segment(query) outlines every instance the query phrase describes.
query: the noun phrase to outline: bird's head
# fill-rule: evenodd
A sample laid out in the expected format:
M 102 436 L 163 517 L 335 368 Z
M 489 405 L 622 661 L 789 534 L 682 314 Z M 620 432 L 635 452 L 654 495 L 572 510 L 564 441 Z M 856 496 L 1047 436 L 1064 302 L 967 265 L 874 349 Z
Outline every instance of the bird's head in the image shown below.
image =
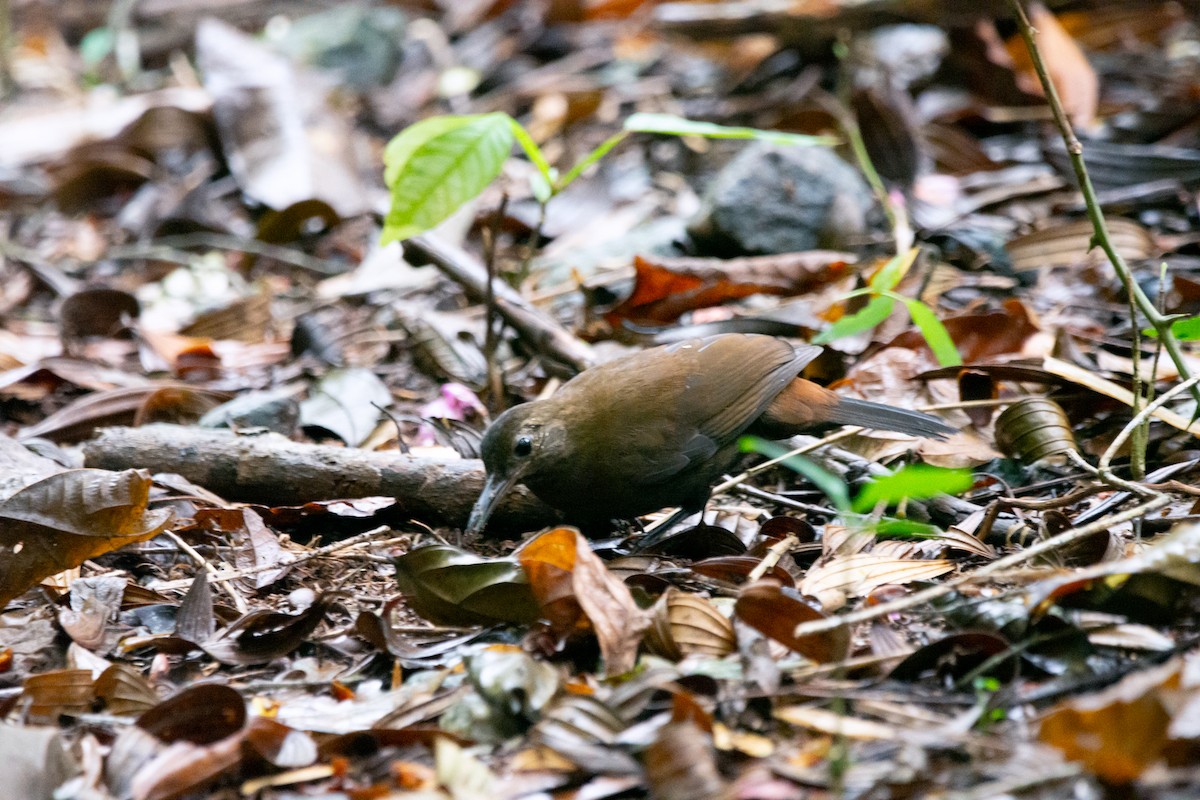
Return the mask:
M 484 488 L 473 509 L 466 529 L 468 533 L 480 533 L 497 504 L 515 485 L 524 481 L 542 470 L 554 469 L 566 439 L 561 435 L 563 429 L 551 411 L 549 402 L 543 400 L 523 404 L 505 411 L 490 425 L 483 437 L 481 449 L 487 476 Z

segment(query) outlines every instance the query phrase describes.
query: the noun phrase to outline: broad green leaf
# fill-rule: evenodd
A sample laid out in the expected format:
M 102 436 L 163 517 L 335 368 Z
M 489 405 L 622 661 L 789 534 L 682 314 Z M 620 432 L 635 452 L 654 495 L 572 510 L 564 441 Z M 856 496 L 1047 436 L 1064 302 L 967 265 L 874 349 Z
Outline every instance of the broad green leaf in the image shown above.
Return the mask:
M 946 328 L 930 307 L 920 300 L 901 298 L 905 303 L 912 319 L 941 366 L 945 367 L 962 365 L 963 361 Z
M 805 477 L 827 496 L 839 510 L 848 510 L 850 506 L 848 487 L 840 478 L 809 459 L 797 455 L 788 457 L 780 462 Z M 754 452 L 773 458 L 778 458 L 789 452 L 788 448 L 778 443 L 755 436 L 743 436 L 739 441 L 739 447 L 744 452 Z
M 893 290 L 907 273 L 913 264 L 919 251 L 915 246 L 904 253 L 899 253 L 893 257 L 881 268 L 875 274 L 869 282 L 870 287 L 876 291 Z
M 861 309 L 853 314 L 841 318 L 828 328 L 820 333 L 811 340 L 813 344 L 826 344 L 841 338 L 874 329 L 890 315 L 894 307 L 894 299 L 889 296 L 880 295 L 874 297 Z
M 481 115 L 433 117 L 408 127 L 391 141 L 385 151 L 385 180 L 391 192 L 391 205 L 381 238 L 384 244 L 412 237 L 439 224 L 465 203 L 479 194 L 499 173 L 511 150 L 515 134 L 508 115 L 501 112 Z
M 915 464 L 903 467 L 892 474 L 875 479 L 864 486 L 854 501 L 853 510 L 860 513 L 867 513 L 880 502 L 892 505 L 906 498 L 924 499 L 943 494 L 956 494 L 968 490 L 974 482 L 969 469 L 950 469 L 921 464 Z
M 767 141 L 779 144 L 811 146 L 831 146 L 841 143 L 836 137 L 813 136 L 745 127 L 733 127 L 692 120 L 668 114 L 650 113 L 636 113 L 627 118 L 623 126 L 625 131 L 683 136 L 700 136 L 709 138 L 748 139 Z

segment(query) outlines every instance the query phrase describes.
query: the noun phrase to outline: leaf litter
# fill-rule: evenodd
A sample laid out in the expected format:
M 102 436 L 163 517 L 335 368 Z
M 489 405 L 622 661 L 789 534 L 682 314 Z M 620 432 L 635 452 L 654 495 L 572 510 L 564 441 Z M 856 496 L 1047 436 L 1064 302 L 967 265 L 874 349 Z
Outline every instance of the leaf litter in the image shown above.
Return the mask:
M 1194 193 L 1200 149 L 1193 57 L 1200 17 L 1182 5 L 1154 1 L 1137 14 L 1105 0 L 1029 10 L 1045 66 L 1080 137 L 1114 248 L 1183 343 L 1175 364 L 1099 248 L 1032 62 L 1010 15 L 929 7 L 891 25 L 847 2 L 815 14 L 752 3 L 369 4 L 326 9 L 247 3 L 243 17 L 207 4 L 183 14 L 148 5 L 127 19 L 69 0 L 55 19 L 16 7 L 0 125 L 0 668 L 0 743 L 13 796 L 100 798 L 234 797 L 791 797 L 1190 796 L 1197 788 L 1197 585 L 1192 331 L 1200 309 Z M 805 376 L 853 396 L 937 413 L 961 431 L 944 443 L 855 430 L 791 440 L 801 459 L 727 479 L 707 509 L 638 554 L 636 528 L 588 540 L 523 490 L 497 511 L 492 539 L 460 535 L 482 483 L 477 431 L 508 405 L 553 390 L 571 371 L 629 348 L 724 332 L 758 332 L 827 344 Z M 403 174 L 449 145 L 488 163 L 466 183 L 420 171 L 421 193 L 389 198 Z M 844 171 L 791 156 L 835 139 Z M 484 305 L 491 273 L 500 333 Z

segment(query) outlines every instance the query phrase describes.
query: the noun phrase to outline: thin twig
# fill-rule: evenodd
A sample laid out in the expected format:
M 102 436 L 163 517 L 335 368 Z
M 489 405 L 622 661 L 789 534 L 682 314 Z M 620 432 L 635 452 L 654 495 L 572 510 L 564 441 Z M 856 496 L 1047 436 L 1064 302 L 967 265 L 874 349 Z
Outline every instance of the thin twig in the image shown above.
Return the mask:
M 215 566 L 173 531 L 164 531 L 165 535 L 173 541 L 181 551 L 189 556 L 204 570 L 209 574 L 211 580 L 215 580 L 219 573 Z M 236 609 L 243 614 L 247 613 L 249 608 L 244 598 L 231 586 L 224 586 L 223 589 L 231 599 Z M 192 581 L 188 581 L 189 586 Z
M 975 570 L 904 598 L 825 619 L 800 624 L 793 632 L 794 637 L 811 636 L 872 620 L 920 606 L 946 595 L 958 588 L 992 575 L 1041 555 L 1161 508 L 1170 502 L 1170 495 L 1159 494 L 1143 503 L 1127 510 L 1036 543 Z
M 307 561 L 327 556 L 333 553 L 370 542 L 385 533 L 394 533 L 389 526 L 382 526 L 304 553 L 285 563 L 274 563 L 258 565 L 254 567 L 236 570 L 219 571 L 209 568 L 209 583 L 232 581 L 264 572 L 296 566 Z M 189 588 L 194 579 L 184 579 L 154 585 L 156 591 L 168 591 Z M 190 553 L 191 547 L 183 544 L 181 548 Z M 207 563 L 200 557 L 201 563 Z
M 764 574 L 776 565 L 784 553 L 789 552 L 800 540 L 794 535 L 789 534 L 771 546 L 761 561 L 747 576 L 747 582 L 758 581 Z
M 1165 392 L 1138 412 L 1112 442 L 1100 458 L 1098 465 L 1102 471 L 1108 471 L 1110 462 L 1126 439 L 1158 409 L 1175 396 L 1197 384 L 1200 380 L 1200 376 L 1190 378 Z
M 504 397 L 503 383 L 496 361 L 499 333 L 497 324 L 499 317 L 495 302 L 495 293 L 494 289 L 496 274 L 495 258 L 500 225 L 506 211 L 509 198 L 506 191 L 502 196 L 498 207 L 493 218 L 493 224 L 488 230 L 489 234 L 485 239 L 485 265 L 487 273 L 484 301 L 486 311 L 485 322 L 485 341 L 484 350 L 487 374 L 487 384 L 490 396 L 489 409 L 494 413 L 498 413 L 502 408 Z

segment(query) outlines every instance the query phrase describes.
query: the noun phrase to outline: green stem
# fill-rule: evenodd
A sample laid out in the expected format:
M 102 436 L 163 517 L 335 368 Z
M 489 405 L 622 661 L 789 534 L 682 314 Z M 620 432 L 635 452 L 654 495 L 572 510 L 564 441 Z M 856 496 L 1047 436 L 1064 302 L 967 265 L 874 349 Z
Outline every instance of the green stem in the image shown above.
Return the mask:
M 1128 265 L 1112 243 L 1103 214 L 1083 158 L 1083 148 L 1067 118 L 1054 84 L 1051 80 L 1034 38 L 1034 32 L 1021 0 L 1008 0 L 1017 14 L 1018 27 L 1029 51 L 1032 63 L 1042 85 L 1054 119 L 1064 143 L 1083 196 L 1088 217 L 1093 226 L 1092 245 L 1100 247 L 1107 256 L 1138 309 L 1154 329 L 1182 379 L 1190 378 L 1191 374 L 1178 341 L 1173 334 L 1170 317 L 1161 314 L 1134 279 Z M 1192 396 L 1200 404 L 1200 388 L 1193 387 Z

